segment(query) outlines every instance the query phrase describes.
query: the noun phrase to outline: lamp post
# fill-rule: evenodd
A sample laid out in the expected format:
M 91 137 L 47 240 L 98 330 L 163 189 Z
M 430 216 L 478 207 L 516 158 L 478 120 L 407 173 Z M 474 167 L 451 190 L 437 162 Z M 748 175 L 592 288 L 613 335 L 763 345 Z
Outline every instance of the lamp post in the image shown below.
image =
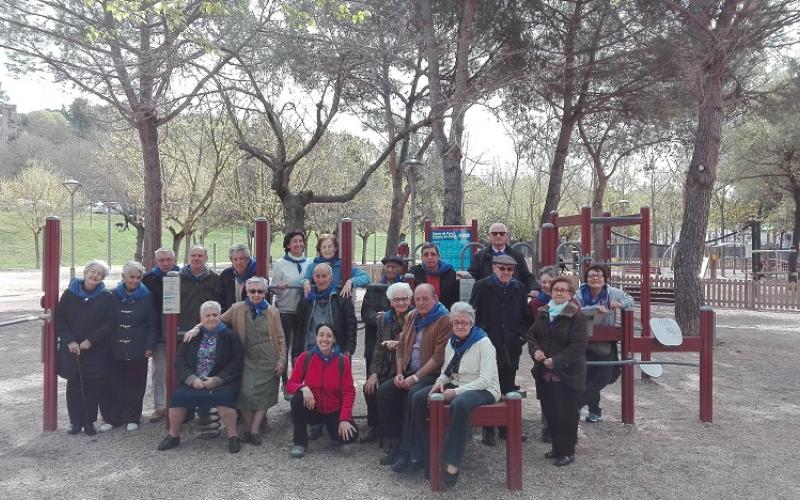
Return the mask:
M 75 217 L 75 208 L 74 197 L 76 192 L 81 188 L 82 184 L 78 181 L 74 179 L 68 179 L 61 184 L 66 188 L 70 195 L 70 212 L 71 216 L 70 221 L 70 279 L 75 278 L 75 231 L 74 227 Z
M 112 201 L 106 201 L 105 203 L 107 218 L 107 264 L 111 267 L 112 253 L 112 234 L 111 225 Z
M 409 226 L 411 235 L 411 265 L 415 264 L 416 238 L 416 204 L 415 181 L 415 169 L 424 165 L 424 162 L 417 158 L 412 157 L 405 160 L 401 165 L 407 169 L 411 199 L 410 216 L 410 222 Z

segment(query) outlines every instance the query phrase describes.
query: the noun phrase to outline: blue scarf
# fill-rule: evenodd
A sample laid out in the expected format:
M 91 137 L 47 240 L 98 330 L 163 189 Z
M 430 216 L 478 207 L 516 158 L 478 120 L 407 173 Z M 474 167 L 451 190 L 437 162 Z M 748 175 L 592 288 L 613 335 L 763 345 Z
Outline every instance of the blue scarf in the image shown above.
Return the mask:
M 550 302 L 552 298 L 551 296 L 542 291 L 539 291 L 536 298 L 541 304 L 546 304 Z
M 515 281 L 519 281 L 514 278 L 512 276 L 512 278 L 509 282 L 504 284 L 504 283 L 500 281 L 496 274 L 492 273 L 491 276 L 492 282 L 497 286 L 503 290 L 505 290 Z
M 312 355 L 315 354 L 326 364 L 330 361 L 336 358 L 340 355 L 340 349 L 338 345 L 334 344 L 329 355 L 325 356 L 316 344 L 311 350 Z
M 259 315 L 263 314 L 270 306 L 269 302 L 264 298 L 259 304 L 255 304 L 251 301 L 249 297 L 245 299 L 246 306 L 247 305 L 253 314 L 253 320 Z
M 166 274 L 157 266 L 153 266 L 155 267 L 151 268 L 150 273 L 158 277 L 159 278 L 163 278 Z M 171 271 L 181 272 L 181 268 L 177 265 L 174 265 Z
M 555 303 L 552 299 L 548 304 L 548 311 L 550 322 L 552 323 L 558 315 L 562 313 L 564 309 L 569 302 L 567 301 L 560 305 L 555 304 Z
M 80 278 L 73 278 L 68 287 L 69 291 L 81 299 L 87 301 L 95 298 L 105 291 L 105 286 L 102 280 L 91 293 L 87 292 L 83 287 L 84 279 Z
M 240 275 L 235 269 L 236 268 L 231 267 L 236 278 L 241 282 L 245 282 L 249 279 L 255 275 L 256 269 L 256 261 L 251 257 L 248 262 L 247 266 L 244 273 Z
M 403 281 L 403 277 L 402 273 L 398 273 L 398 274 L 395 279 L 392 283 L 396 283 L 401 282 Z M 390 284 L 387 277 L 384 274 L 381 278 L 380 283 L 385 284 Z
M 305 256 L 300 259 L 295 259 L 291 257 L 287 251 L 283 258 L 285 260 L 296 264 L 298 272 L 302 274 L 302 264 L 303 264 L 308 260 Z
M 454 355 L 444 372 L 445 376 L 451 378 L 453 374 L 458 373 L 461 359 L 470 347 L 487 336 L 485 332 L 478 326 L 473 326 L 466 338 L 461 339 L 454 334 L 450 338 L 450 345 L 454 352 Z
M 503 250 L 499 251 L 495 251 L 493 247 L 490 244 L 489 249 L 490 253 L 492 257 L 496 257 L 502 255 L 507 255 L 508 253 L 507 251 L 508 247 L 506 246 Z
M 225 330 L 226 326 L 224 323 L 220 322 L 213 330 L 209 330 L 205 327 L 201 325 L 200 328 L 200 333 L 203 335 L 211 338 L 215 337 L 220 333 Z
M 191 269 L 191 265 L 187 264 L 181 269 L 181 274 L 191 278 L 195 282 L 203 281 L 209 274 L 209 269 L 207 265 L 204 268 L 203 273 L 199 276 L 195 276 Z
M 314 284 L 309 294 L 306 298 L 306 301 L 313 302 L 319 299 L 329 297 L 337 293 L 337 288 L 335 285 L 331 285 L 325 290 L 320 293 Z
M 399 318 L 395 316 L 394 311 L 391 307 L 383 313 L 384 319 L 385 322 L 390 325 L 397 321 L 404 320 L 410 309 L 406 310 L 406 312 L 402 314 Z
M 604 285 L 599 294 L 597 298 L 593 298 L 588 284 L 584 284 L 580 286 L 580 292 L 582 300 L 582 306 L 588 306 L 601 305 L 608 306 L 609 303 L 608 298 L 608 292 L 607 285 Z
M 120 282 L 113 292 L 120 299 L 123 304 L 129 304 L 140 300 L 150 295 L 150 292 L 146 286 L 141 283 L 138 286 L 132 293 L 128 293 L 127 288 L 124 282 Z
M 323 258 L 321 255 L 314 258 L 313 262 L 316 264 L 327 263 L 333 268 L 338 265 L 339 267 L 341 264 L 341 259 L 337 256 L 335 256 L 330 259 Z
M 417 333 L 418 333 L 429 325 L 443 316 L 449 315 L 449 311 L 447 309 L 441 302 L 438 302 L 427 315 L 423 317 L 417 313 L 414 320 L 414 326 Z
M 439 259 L 439 265 L 437 270 L 433 271 L 429 270 L 427 267 L 423 266 L 425 273 L 435 276 L 439 276 L 448 271 L 454 268 L 449 264 Z

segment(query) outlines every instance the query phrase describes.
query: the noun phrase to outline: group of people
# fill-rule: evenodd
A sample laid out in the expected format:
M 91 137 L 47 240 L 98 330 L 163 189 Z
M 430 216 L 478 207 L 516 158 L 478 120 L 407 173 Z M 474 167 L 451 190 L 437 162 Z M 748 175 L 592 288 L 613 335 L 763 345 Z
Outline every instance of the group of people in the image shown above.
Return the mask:
M 445 484 L 455 485 L 470 432 L 469 417 L 475 407 L 499 401 L 503 394 L 519 389 L 515 381 L 523 348 L 527 344 L 544 422 L 543 439 L 553 444 L 546 455 L 560 466 L 573 462 L 581 407 L 589 405 L 588 422 L 601 420 L 600 390 L 614 379 L 614 369 L 586 367 L 586 359 L 615 359 L 617 345 L 589 342 L 583 309 L 604 315 L 603 323 L 614 324 L 616 309 L 632 306 L 630 295 L 608 286 L 605 268 L 589 267 L 580 289 L 555 267 L 542 269 L 537 282 L 520 253 L 508 246 L 508 230 L 498 222 L 490 227 L 490 243 L 474 255 L 468 271 L 457 272 L 442 259 L 436 244 L 423 243 L 420 264 L 411 267 L 415 288 L 403 281 L 404 260 L 398 256 L 384 257 L 382 278 L 374 285 L 364 271 L 354 266 L 351 278 L 343 282 L 336 235 L 320 235 L 313 260 L 305 257 L 305 234 L 291 231 L 284 238 L 285 255 L 272 265 L 272 284 L 255 275 L 255 262 L 244 244 L 230 249 L 231 266 L 218 275 L 207 267 L 207 253 L 201 245 L 190 248 L 188 265 L 178 268 L 173 251 L 161 247 L 155 254 L 156 266 L 147 273 L 136 261 L 124 266 L 121 284 L 110 293 L 102 285 L 109 267 L 101 261 L 91 261 L 63 294 L 56 313 L 56 330 L 59 337 L 59 374 L 66 378 L 70 434 L 94 434 L 99 409 L 104 423 L 96 430 L 105 431 L 121 426 L 134 431 L 141 423 L 149 357 L 153 359 L 154 412 L 149 419 L 156 422 L 166 415 L 166 355 L 160 322 L 164 276 L 171 271 L 180 272 L 181 298 L 179 329 L 183 335 L 174 362 L 178 385 L 169 404 L 169 432 L 157 448 L 163 451 L 179 446 L 181 427 L 189 413 L 216 409 L 227 430 L 229 452 L 239 452 L 243 443 L 262 444 L 261 427 L 268 409 L 278 403 L 281 385 L 290 405 L 294 429 L 291 456 L 300 458 L 325 429 L 336 443 L 382 440 L 386 452 L 379 461 L 399 474 L 425 469 L 428 453 L 427 402 L 432 393 L 440 392 L 450 405 L 450 422 L 444 448 Z M 352 297 L 356 287 L 366 287 L 360 315 L 365 324 L 366 381 L 362 389 L 366 401 L 368 429 L 360 434 L 352 416 L 356 397 L 351 363 L 357 346 L 357 322 Z M 459 279 L 468 275 L 476 280 L 469 302 L 459 302 Z M 495 446 L 495 428 L 484 428 L 481 442 Z M 237 413 L 243 423 L 243 433 L 238 433 Z M 498 429 L 501 440 L 506 438 L 505 428 Z

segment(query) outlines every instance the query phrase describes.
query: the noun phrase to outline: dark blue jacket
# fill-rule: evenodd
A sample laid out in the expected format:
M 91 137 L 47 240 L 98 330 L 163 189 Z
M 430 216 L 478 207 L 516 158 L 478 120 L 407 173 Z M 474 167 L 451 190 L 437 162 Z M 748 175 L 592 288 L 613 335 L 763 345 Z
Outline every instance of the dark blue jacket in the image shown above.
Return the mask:
M 160 323 L 152 294 L 148 293 L 139 299 L 129 298 L 123 301 L 116 293 L 114 295 L 118 310 L 118 327 L 113 336 L 111 344 L 111 354 L 114 359 L 122 361 L 140 360 L 145 359 L 145 350 L 154 351 L 160 328 Z

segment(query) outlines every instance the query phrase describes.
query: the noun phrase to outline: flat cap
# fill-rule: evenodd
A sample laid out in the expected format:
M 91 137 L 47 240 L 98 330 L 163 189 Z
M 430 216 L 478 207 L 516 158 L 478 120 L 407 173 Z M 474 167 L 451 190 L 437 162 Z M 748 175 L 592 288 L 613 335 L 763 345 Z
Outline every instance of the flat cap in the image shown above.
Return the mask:
M 391 255 L 385 257 L 381 260 L 382 264 L 386 265 L 390 262 L 393 262 L 401 266 L 404 264 L 403 258 L 399 256 L 395 255 Z
M 506 254 L 501 254 L 503 255 L 494 256 L 492 260 L 493 264 L 512 265 L 516 267 L 517 263 L 514 258 Z

